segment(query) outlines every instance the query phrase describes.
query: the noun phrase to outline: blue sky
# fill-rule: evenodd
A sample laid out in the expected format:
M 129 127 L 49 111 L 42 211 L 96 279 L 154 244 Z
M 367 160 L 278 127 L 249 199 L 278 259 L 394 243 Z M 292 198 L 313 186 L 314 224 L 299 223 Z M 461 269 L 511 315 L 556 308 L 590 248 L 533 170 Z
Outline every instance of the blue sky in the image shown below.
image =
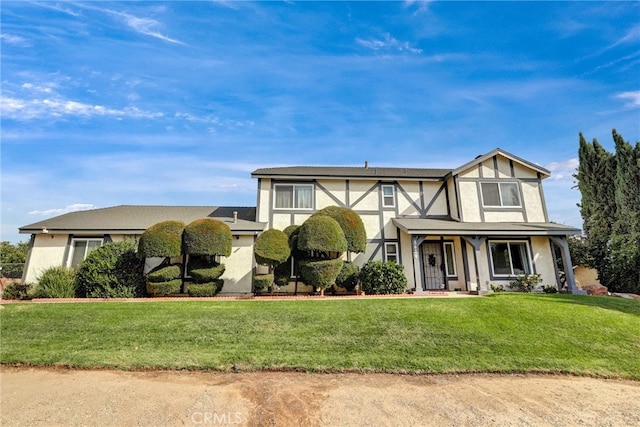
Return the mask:
M 366 159 L 371 166 L 456 167 L 497 147 L 553 170 L 553 177 L 544 181 L 550 220 L 580 227 L 579 192 L 572 188 L 579 132 L 613 150 L 611 128 L 616 128 L 629 142 L 640 140 L 640 2 L 235 2 L 227 1 L 168 2 L 1 2 L 2 240 L 28 240 L 16 228 L 73 210 L 127 204 L 255 206 L 257 184 L 249 175 L 255 168 L 282 165 L 362 165 Z

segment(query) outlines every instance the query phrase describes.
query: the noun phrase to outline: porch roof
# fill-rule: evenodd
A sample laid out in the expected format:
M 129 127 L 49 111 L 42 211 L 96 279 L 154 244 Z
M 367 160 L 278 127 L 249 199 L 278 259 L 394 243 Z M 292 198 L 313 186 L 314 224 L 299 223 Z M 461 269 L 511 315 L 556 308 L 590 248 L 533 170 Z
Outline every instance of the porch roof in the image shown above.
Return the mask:
M 460 222 L 451 220 L 416 218 L 394 218 L 393 223 L 404 232 L 411 235 L 443 235 L 466 236 L 481 236 L 485 235 L 498 236 L 563 236 L 580 233 L 579 229 L 560 224 L 547 222 L 548 223 L 496 222 Z

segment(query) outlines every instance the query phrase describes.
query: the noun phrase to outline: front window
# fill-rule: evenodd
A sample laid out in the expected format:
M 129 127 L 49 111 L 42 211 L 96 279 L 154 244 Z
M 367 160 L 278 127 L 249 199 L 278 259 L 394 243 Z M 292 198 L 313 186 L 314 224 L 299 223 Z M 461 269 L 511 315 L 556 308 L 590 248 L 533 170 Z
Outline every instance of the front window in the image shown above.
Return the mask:
M 386 243 L 385 246 L 385 260 L 388 261 L 393 261 L 398 262 L 398 247 L 396 243 Z
M 445 265 L 446 273 L 447 277 L 457 277 L 455 261 L 454 246 L 452 242 L 445 242 L 444 245 Z
M 514 276 L 526 274 L 531 274 L 532 270 L 527 242 L 501 241 L 494 241 L 489 242 L 493 276 Z
M 383 185 L 382 188 L 383 207 L 395 207 L 394 187 L 393 185 Z
M 313 185 L 309 184 L 279 184 L 275 186 L 275 208 L 280 209 L 313 209 Z
M 69 267 L 76 267 L 86 258 L 88 254 L 102 245 L 104 239 L 96 238 L 88 238 L 84 239 L 73 239 L 71 247 L 71 252 L 69 262 Z
M 481 182 L 481 188 L 483 204 L 486 207 L 520 207 L 521 205 L 518 188 L 518 184 L 514 182 L 503 182 L 499 183 L 495 182 Z

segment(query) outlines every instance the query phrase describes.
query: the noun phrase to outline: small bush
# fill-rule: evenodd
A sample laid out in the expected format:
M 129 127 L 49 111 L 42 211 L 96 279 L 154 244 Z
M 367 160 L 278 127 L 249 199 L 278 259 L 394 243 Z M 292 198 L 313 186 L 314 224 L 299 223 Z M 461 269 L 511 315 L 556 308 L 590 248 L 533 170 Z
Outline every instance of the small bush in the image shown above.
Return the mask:
M 183 222 L 179 221 L 163 221 L 153 225 L 146 230 L 141 237 L 139 243 L 139 253 L 141 257 L 176 257 L 182 255 L 182 236 L 185 226 Z
M 9 300 L 25 300 L 31 298 L 31 292 L 32 288 L 31 284 L 22 284 L 19 282 L 14 282 L 6 285 L 2 293 L 2 299 Z
M 404 274 L 402 265 L 392 261 L 387 262 L 379 261 L 369 261 L 364 265 L 360 271 L 359 278 L 363 291 L 367 294 L 399 294 L 404 293 L 407 287 L 407 280 Z
M 76 274 L 74 270 L 69 268 L 59 266 L 61 267 L 53 267 L 49 268 L 43 272 L 39 279 L 38 284 L 34 290 L 33 294 L 34 298 L 71 298 L 75 297 L 76 289 Z
M 78 268 L 77 273 L 77 292 L 79 296 L 93 298 L 125 298 L 140 297 L 145 295 L 145 283 L 143 273 L 143 262 L 137 257 L 135 243 L 129 240 L 110 242 L 91 252 Z
M 543 285 L 542 289 L 544 293 L 549 294 L 559 293 L 558 292 L 558 288 L 557 290 L 556 286 L 550 285 Z
M 175 265 L 164 266 L 160 266 L 156 268 L 147 274 L 147 280 L 154 283 L 165 282 L 180 278 L 182 270 L 182 264 L 173 264 Z
M 225 264 L 215 264 L 207 266 L 203 266 L 199 268 L 194 268 L 190 269 L 190 275 L 193 280 L 197 283 L 204 283 L 211 282 L 215 280 L 220 278 L 226 269 Z
M 256 293 L 267 289 L 274 283 L 274 274 L 263 274 L 254 276 L 254 286 Z
M 154 296 L 164 296 L 172 294 L 176 294 L 180 292 L 182 284 L 182 279 L 176 279 L 171 281 L 163 282 L 147 282 L 146 289 L 148 294 Z
M 211 218 L 204 218 L 193 221 L 185 227 L 183 237 L 186 254 L 193 255 L 230 256 L 232 248 L 232 235 L 229 226 L 222 221 Z
M 514 280 L 509 283 L 509 287 L 514 290 L 518 292 L 531 293 L 537 286 L 542 284 L 542 280 L 540 274 L 531 274 L 518 276 Z
M 348 291 L 353 291 L 358 282 L 359 269 L 358 266 L 348 261 L 344 261 L 342 268 L 340 272 L 336 278 L 336 285 L 346 289 Z
M 490 287 L 492 291 L 496 293 L 502 292 L 506 291 L 505 290 L 503 285 L 490 284 Z
M 215 296 L 221 289 L 223 285 L 223 280 L 218 279 L 218 280 L 211 282 L 207 283 L 193 284 L 189 284 L 188 288 L 188 292 L 189 296 L 194 297 L 206 297 Z

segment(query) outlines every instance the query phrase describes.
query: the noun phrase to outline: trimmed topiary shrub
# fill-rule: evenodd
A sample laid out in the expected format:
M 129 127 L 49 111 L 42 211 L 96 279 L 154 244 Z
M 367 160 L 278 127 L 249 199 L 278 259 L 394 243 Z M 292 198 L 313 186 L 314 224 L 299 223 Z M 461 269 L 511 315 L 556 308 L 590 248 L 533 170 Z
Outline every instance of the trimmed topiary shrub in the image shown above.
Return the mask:
M 272 268 L 286 261 L 291 254 L 288 237 L 284 232 L 276 229 L 270 229 L 265 231 L 257 237 L 254 247 L 254 253 L 257 264 L 268 266 Z
M 34 298 L 74 298 L 76 291 L 76 274 L 74 269 L 59 266 L 46 269 L 39 278 L 38 284 L 34 290 L 33 295 Z
M 184 242 L 185 252 L 190 255 L 230 256 L 232 248 L 232 235 L 229 226 L 223 222 L 212 218 L 203 218 L 192 222 L 185 227 L 184 232 Z
M 226 268 L 224 264 L 217 264 L 206 267 L 196 268 L 190 269 L 190 275 L 196 283 L 204 283 L 211 282 L 215 280 L 220 278 L 224 272 Z
M 349 291 L 353 291 L 358 282 L 359 269 L 358 266 L 348 261 L 344 261 L 340 272 L 336 278 L 335 283 L 339 286 Z
M 399 294 L 404 293 L 407 287 L 407 279 L 403 271 L 403 266 L 393 261 L 388 262 L 378 261 L 369 261 L 360 269 L 359 278 L 363 291 L 367 294 Z
M 76 276 L 77 292 L 80 297 L 101 298 L 125 298 L 140 297 L 146 295 L 143 271 L 144 264 L 137 255 L 135 249 L 135 243 L 130 240 L 107 243 L 91 252 L 78 268 Z
M 329 216 L 321 215 L 316 215 L 307 219 L 300 228 L 297 238 L 297 246 L 299 250 L 306 252 L 309 257 L 326 259 L 329 258 L 338 258 L 341 254 L 347 250 L 347 242 L 343 232 L 338 222 Z
M 164 296 L 179 293 L 181 289 L 182 283 L 182 279 L 174 279 L 174 280 L 163 282 L 147 282 L 146 289 L 149 295 L 154 296 Z
M 156 267 L 156 268 L 148 273 L 147 276 L 148 281 L 157 283 L 160 282 L 164 282 L 179 278 L 181 277 L 182 269 L 182 264 L 175 264 L 173 265 Z
M 139 243 L 139 253 L 141 257 L 176 257 L 182 255 L 182 236 L 185 226 L 183 222 L 179 221 L 165 221 L 154 224 L 145 231 L 141 237 Z
M 323 295 L 326 288 L 333 286 L 336 282 L 336 278 L 342 269 L 343 261 L 340 259 L 318 260 L 310 259 L 300 260 L 300 274 L 305 284 L 310 285 L 317 289 Z
M 291 258 L 288 258 L 285 262 L 275 267 L 273 274 L 274 276 L 274 283 L 278 286 L 287 286 L 291 279 Z
M 189 284 L 188 288 L 188 292 L 189 296 L 194 297 L 209 297 L 214 296 L 222 289 L 223 281 L 218 279 L 218 280 L 206 283 L 195 283 Z
M 256 292 L 259 292 L 269 288 L 274 281 L 274 275 L 272 274 L 261 274 L 263 275 L 258 275 L 254 276 L 254 288 Z
M 347 244 L 347 250 L 350 252 L 363 253 L 366 249 L 366 231 L 361 217 L 354 210 L 344 207 L 332 206 L 328 206 L 317 212 L 313 215 L 325 215 L 330 217 L 337 221 L 343 231 Z

